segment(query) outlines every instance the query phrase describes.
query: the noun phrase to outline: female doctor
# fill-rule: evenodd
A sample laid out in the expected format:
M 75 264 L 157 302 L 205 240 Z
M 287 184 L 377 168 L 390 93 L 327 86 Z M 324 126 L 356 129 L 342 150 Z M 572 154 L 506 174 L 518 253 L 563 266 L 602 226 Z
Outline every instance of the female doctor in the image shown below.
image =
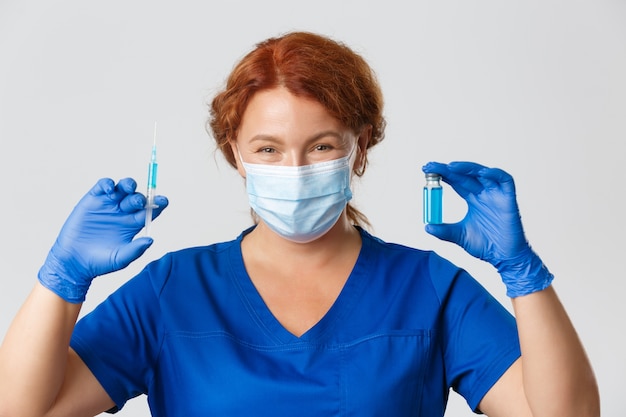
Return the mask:
M 317 34 L 294 32 L 262 42 L 235 67 L 224 90 L 213 99 L 209 127 L 221 151 L 245 180 L 256 224 L 231 241 L 177 251 L 149 264 L 146 268 L 76 324 L 77 318 L 92 278 L 123 268 L 142 254 L 153 241 L 146 237 L 134 238 L 145 222 L 145 199 L 132 179 L 98 181 L 69 216 L 39 273 L 37 283 L 13 322 L 0 349 L 0 416 L 90 416 L 121 408 L 128 399 L 146 393 L 153 416 L 294 416 L 443 416 L 450 387 L 462 394 L 472 409 L 490 416 L 599 416 L 599 399 L 593 372 L 579 339 L 551 284 L 553 277 L 524 238 L 512 177 L 504 171 L 467 162 L 426 164 L 423 171 L 437 173 L 467 201 L 468 213 L 460 223 L 427 226 L 427 232 L 456 244 L 496 267 L 512 300 L 515 319 L 466 272 L 433 253 L 385 242 L 366 232 L 367 218 L 350 204 L 352 176 L 364 174 L 368 151 L 384 137 L 381 91 L 369 66 L 347 46 Z M 155 218 L 167 205 L 167 198 L 159 196 Z

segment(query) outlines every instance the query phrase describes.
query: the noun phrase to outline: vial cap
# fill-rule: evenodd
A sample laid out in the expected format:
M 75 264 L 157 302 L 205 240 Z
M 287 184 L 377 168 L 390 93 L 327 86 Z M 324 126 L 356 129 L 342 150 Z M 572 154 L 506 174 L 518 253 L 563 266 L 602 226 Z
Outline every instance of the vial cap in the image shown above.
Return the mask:
M 435 180 L 439 180 L 441 179 L 441 175 L 434 173 L 426 173 L 425 176 L 426 179 Z

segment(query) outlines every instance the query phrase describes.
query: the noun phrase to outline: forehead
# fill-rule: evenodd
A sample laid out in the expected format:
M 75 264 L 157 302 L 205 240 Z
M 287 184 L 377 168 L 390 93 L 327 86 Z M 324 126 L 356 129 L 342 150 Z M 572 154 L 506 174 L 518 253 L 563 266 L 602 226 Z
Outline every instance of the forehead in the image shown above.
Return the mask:
M 249 102 L 243 115 L 239 131 L 240 136 L 246 137 L 250 135 L 264 134 L 271 135 L 280 135 L 297 132 L 310 132 L 318 130 L 334 130 L 341 131 L 346 130 L 342 123 L 331 115 L 321 103 L 308 97 L 296 96 L 283 87 L 257 92 Z

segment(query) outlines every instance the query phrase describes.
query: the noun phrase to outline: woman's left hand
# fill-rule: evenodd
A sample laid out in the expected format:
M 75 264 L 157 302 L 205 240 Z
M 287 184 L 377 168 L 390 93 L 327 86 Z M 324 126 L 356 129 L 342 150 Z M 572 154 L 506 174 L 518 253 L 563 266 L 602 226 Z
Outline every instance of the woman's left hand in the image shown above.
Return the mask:
M 497 168 L 490 168 L 471 162 L 455 162 L 448 164 L 430 162 L 423 167 L 424 173 L 436 173 L 441 175 L 444 182 L 448 183 L 467 203 L 468 211 L 465 217 L 459 222 L 452 224 L 426 224 L 427 232 L 441 239 L 455 243 L 464 248 L 471 255 L 488 262 L 497 268 L 507 286 L 509 296 L 523 295 L 546 288 L 551 281 L 552 277 L 532 250 L 525 237 L 519 212 L 513 178 L 506 172 Z

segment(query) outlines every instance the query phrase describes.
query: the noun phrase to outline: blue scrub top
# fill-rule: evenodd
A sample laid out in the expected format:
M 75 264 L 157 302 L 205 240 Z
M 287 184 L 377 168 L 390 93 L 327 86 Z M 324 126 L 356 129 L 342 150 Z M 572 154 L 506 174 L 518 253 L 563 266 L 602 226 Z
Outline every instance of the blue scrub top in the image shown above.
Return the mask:
M 136 395 L 147 394 L 152 416 L 336 416 L 443 416 L 450 387 L 465 397 L 472 410 L 477 407 L 483 395 L 521 354 L 514 317 L 467 273 L 435 254 L 381 241 L 360 228 L 363 246 L 350 277 L 329 312 L 313 327 L 299 338 L 287 331 L 268 309 L 245 271 L 240 242 L 249 229 L 233 241 L 173 252 L 150 264 L 78 323 L 70 343 L 119 408 Z

